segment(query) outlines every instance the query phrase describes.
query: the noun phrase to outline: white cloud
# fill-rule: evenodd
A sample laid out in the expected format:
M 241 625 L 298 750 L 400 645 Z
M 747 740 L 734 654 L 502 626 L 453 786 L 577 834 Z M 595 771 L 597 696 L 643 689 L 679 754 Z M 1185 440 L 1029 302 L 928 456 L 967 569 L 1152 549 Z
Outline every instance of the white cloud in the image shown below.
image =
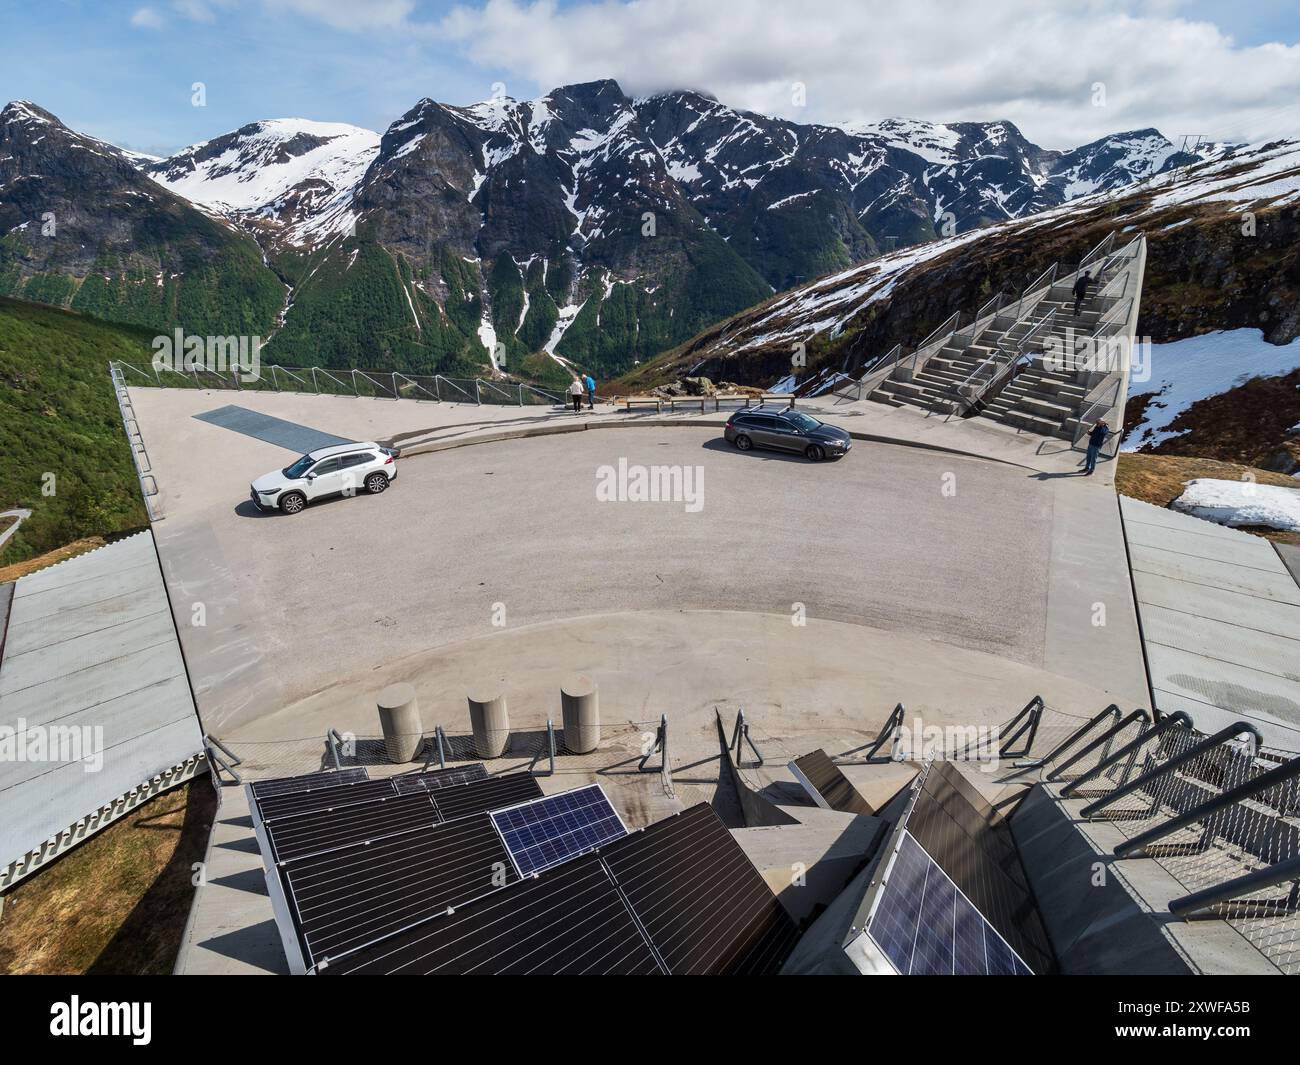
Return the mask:
M 138 28 L 153 29 L 162 29 L 165 23 L 161 15 L 151 7 L 141 7 L 134 12 L 130 20 L 131 25 Z
M 309 16 L 337 29 L 358 31 L 397 29 L 405 26 L 415 6 L 414 0 L 263 0 L 266 7 L 271 10 Z
M 215 15 L 208 3 L 203 0 L 172 0 L 172 7 L 180 14 L 194 21 L 208 23 L 212 23 L 215 19 Z
M 487 68 L 513 71 L 545 88 L 612 76 L 631 94 L 685 86 L 710 91 L 728 104 L 803 121 L 843 122 L 901 116 L 943 120 L 1011 119 L 1032 139 L 1051 147 L 1072 146 L 1121 129 L 1156 126 L 1169 136 L 1202 132 L 1214 139 L 1255 140 L 1300 132 L 1300 45 L 1239 46 L 1212 24 L 1180 17 L 1174 2 L 1004 0 L 996 4 L 954 4 L 947 0 L 782 0 L 735 0 L 710 4 L 681 0 L 584 0 L 561 7 L 552 0 L 490 0 L 481 7 L 457 7 L 437 26 L 437 38 L 457 41 L 473 61 Z M 285 0 L 297 7 L 344 7 L 325 0 Z M 806 85 L 806 107 L 795 106 L 795 82 Z M 1096 85 L 1104 86 L 1104 106 L 1094 106 Z

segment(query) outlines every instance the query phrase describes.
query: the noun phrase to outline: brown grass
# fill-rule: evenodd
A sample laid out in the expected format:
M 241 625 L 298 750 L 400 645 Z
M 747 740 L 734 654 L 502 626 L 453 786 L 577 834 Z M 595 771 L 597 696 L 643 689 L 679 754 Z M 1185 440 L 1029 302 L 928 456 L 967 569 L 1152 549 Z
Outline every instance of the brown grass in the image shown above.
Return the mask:
M 1300 481 L 1293 477 L 1237 463 L 1202 458 L 1146 453 L 1121 453 L 1117 466 L 1115 485 L 1118 493 L 1165 508 L 1181 494 L 1186 482 L 1198 478 L 1241 480 L 1250 475 L 1260 484 L 1300 489 Z M 1300 543 L 1300 533 L 1253 527 L 1241 529 L 1277 542 Z
M 216 797 L 206 776 L 156 797 L 10 890 L 0 901 L 0 974 L 166 974 L 172 971 L 193 896 L 192 864 L 203 860 L 208 835 L 216 810 Z
M 21 577 L 54 564 L 103 546 L 107 541 L 104 537 L 94 536 L 75 541 L 62 547 L 38 556 L 0 568 L 0 583 L 15 581 Z

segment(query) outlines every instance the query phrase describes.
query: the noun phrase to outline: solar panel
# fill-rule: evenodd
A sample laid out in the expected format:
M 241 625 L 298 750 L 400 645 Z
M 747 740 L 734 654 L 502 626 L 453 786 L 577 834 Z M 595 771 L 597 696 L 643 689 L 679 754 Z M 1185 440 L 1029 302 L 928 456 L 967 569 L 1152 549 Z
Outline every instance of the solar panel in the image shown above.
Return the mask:
M 492 812 L 492 818 L 520 875 L 533 875 L 587 853 L 626 835 L 627 830 L 599 785 L 590 785 Z
M 459 817 L 502 808 L 541 796 L 542 790 L 533 776 L 527 771 L 488 778 L 427 793 L 444 821 L 449 821 Z
M 905 975 L 1034 975 L 1032 971 L 906 829 L 885 873 L 885 882 L 869 916 L 866 932 L 898 973 Z
M 257 801 L 258 814 L 263 822 L 270 822 L 282 818 L 296 816 L 316 811 L 340 808 L 344 806 L 393 796 L 397 793 L 390 779 L 363 780 L 331 787 L 316 788 L 309 791 L 269 797 Z
M 876 812 L 861 796 L 851 782 L 824 751 L 819 749 L 790 762 L 788 767 L 816 804 L 825 808 L 856 814 L 872 815 Z
M 345 769 L 312 773 L 293 777 L 269 779 L 251 782 L 248 786 L 253 796 L 259 800 L 272 797 L 315 790 L 321 787 L 330 787 L 369 779 L 366 767 L 354 767 Z
M 518 879 L 506 852 L 488 816 L 482 813 L 449 823 L 309 857 L 289 864 L 281 871 L 284 891 L 306 966 L 333 959 L 513 883 Z
M 439 824 L 442 820 L 426 792 L 405 796 L 391 795 L 378 800 L 319 810 L 266 822 L 265 829 L 272 851 L 272 860 L 277 863 L 285 863 L 304 857 Z
M 401 795 L 396 793 L 389 780 L 369 782 L 378 787 L 372 792 L 361 792 L 361 784 L 352 789 L 332 789 L 315 794 L 331 804 L 279 813 L 277 808 L 262 810 L 262 829 L 272 862 L 282 863 L 361 842 L 376 840 L 538 797 L 542 791 L 531 774 L 517 773 L 449 786 L 435 791 L 417 790 Z M 271 802 L 288 803 L 299 797 L 291 796 Z
M 481 763 L 474 763 L 469 765 L 402 775 L 393 778 L 394 786 L 399 794 L 405 794 L 415 791 L 431 791 L 484 779 L 488 774 L 485 766 Z
M 646 975 L 663 972 L 599 857 L 590 855 L 481 899 L 453 914 L 430 919 L 320 969 L 321 974 Z
M 771 974 L 778 971 L 799 937 L 794 923 L 739 845 L 707 804 L 700 804 L 605 847 L 600 854 L 670 974 Z
M 1055 969 L 1054 957 L 1042 919 L 1027 884 L 1009 829 L 953 764 L 935 762 L 926 774 L 905 826 L 915 840 L 1034 972 L 1046 975 Z

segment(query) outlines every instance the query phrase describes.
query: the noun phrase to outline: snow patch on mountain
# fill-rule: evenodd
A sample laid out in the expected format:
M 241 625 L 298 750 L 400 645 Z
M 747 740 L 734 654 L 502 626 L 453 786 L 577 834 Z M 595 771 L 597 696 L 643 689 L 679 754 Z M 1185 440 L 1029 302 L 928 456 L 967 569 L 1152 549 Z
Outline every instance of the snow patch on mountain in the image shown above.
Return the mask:
M 322 182 L 336 190 L 354 186 L 378 151 L 380 138 L 376 132 L 349 125 L 297 119 L 276 119 L 256 123 L 219 140 L 227 141 L 216 154 L 204 151 L 216 141 L 195 145 L 149 169 L 156 181 L 190 201 L 232 211 L 251 212 L 273 204 L 293 188 L 309 180 Z
M 1275 345 L 1264 341 L 1262 330 L 1246 328 L 1226 331 L 1219 331 L 1151 347 L 1151 375 L 1147 381 L 1130 381 L 1129 397 L 1155 392 L 1156 396 L 1147 405 L 1143 419 L 1128 432 L 1122 446 L 1124 451 L 1135 451 L 1144 446 L 1154 446 L 1181 434 L 1168 428 L 1178 417 L 1198 401 L 1229 391 L 1254 378 L 1283 376 L 1300 367 L 1300 338 L 1286 345 Z

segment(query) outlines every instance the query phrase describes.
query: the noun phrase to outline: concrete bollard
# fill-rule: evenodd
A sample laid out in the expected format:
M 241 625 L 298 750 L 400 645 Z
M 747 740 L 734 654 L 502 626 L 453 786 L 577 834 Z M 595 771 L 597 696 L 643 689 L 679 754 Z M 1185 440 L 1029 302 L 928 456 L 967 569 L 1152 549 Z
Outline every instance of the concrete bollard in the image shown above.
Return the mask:
M 389 686 L 380 693 L 377 702 L 381 728 L 388 757 L 391 762 L 402 763 L 414 760 L 422 744 L 423 730 L 414 687 L 408 683 L 397 683 Z
M 598 746 L 600 738 L 600 727 L 598 693 L 596 683 L 586 675 L 575 674 L 566 679 L 561 690 L 564 747 L 569 752 L 579 754 L 588 753 Z
M 509 738 L 509 719 L 505 695 L 493 690 L 470 693 L 467 697 L 475 748 L 479 758 L 495 758 L 504 754 Z

